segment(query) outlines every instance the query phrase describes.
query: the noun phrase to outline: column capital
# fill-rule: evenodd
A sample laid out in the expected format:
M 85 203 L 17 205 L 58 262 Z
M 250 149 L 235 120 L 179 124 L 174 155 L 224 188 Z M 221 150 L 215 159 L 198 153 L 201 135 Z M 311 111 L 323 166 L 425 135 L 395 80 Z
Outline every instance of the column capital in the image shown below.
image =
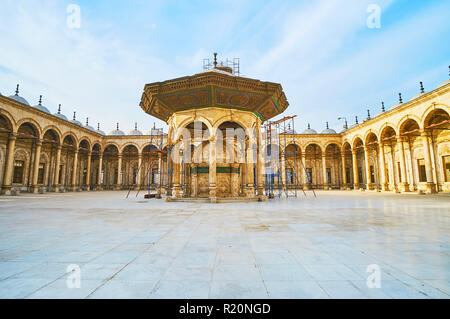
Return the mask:
M 429 132 L 427 130 L 423 129 L 420 131 L 420 135 L 423 137 L 428 137 L 429 136 Z
M 15 132 L 11 132 L 8 138 L 10 139 L 8 140 L 16 140 L 17 138 L 17 133 Z
M 399 135 L 398 137 L 397 135 L 397 142 L 405 142 L 406 138 L 407 137 Z

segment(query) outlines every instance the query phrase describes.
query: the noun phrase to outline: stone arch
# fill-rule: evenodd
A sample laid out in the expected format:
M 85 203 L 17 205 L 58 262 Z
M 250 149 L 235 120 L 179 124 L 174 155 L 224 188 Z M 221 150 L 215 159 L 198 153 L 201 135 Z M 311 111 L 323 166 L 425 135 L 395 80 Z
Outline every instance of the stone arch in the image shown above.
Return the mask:
M 325 144 L 324 142 L 323 149 L 326 150 L 328 146 L 332 144 L 336 144 L 339 148 L 340 150 L 341 146 L 341 142 L 340 142 L 336 140 L 329 140 L 331 141 L 327 141 Z
M 31 127 L 34 131 L 35 135 L 38 139 L 41 139 L 42 133 L 42 131 L 39 124 L 34 120 L 32 119 L 31 119 L 28 118 L 20 120 L 17 124 L 17 130 L 18 132 L 23 125 L 27 125 Z
M 86 150 L 86 151 L 90 151 L 91 149 L 91 145 L 90 141 L 86 138 L 82 138 L 78 144 L 78 148 L 80 149 L 82 148 Z M 82 143 L 83 145 L 85 147 L 82 147 Z
M 192 123 L 197 122 L 201 122 L 206 125 L 207 128 L 209 133 L 210 137 L 214 131 L 214 127 L 213 126 L 208 119 L 205 118 L 201 116 L 194 116 L 196 117 L 191 117 L 181 122 L 178 126 L 175 135 L 174 141 L 178 140 L 180 136 L 181 132 L 181 130 L 185 128 Z
M 313 147 L 317 146 L 320 151 L 321 154 L 323 152 L 322 147 L 319 143 L 315 142 L 309 142 L 305 145 L 304 150 L 305 148 L 305 154 L 307 150 L 307 149 L 311 147 L 312 145 Z
M 285 156 L 294 156 L 294 150 L 295 152 L 295 156 L 301 156 L 302 152 L 301 153 L 301 148 L 299 144 L 295 143 L 291 142 L 293 143 L 290 143 L 286 146 L 284 152 L 285 150 Z
M 78 145 L 80 146 L 81 142 L 86 141 L 88 144 L 89 150 L 91 149 L 92 143 L 90 138 L 86 136 L 84 136 L 78 140 L 80 141 Z
M 377 135 L 380 140 L 383 138 L 383 133 L 385 133 L 385 130 L 389 129 L 389 128 L 393 130 L 395 133 L 396 136 L 397 134 L 396 126 L 393 123 L 389 122 L 385 122 L 380 128 Z
M 135 147 L 139 153 L 140 151 L 141 153 L 141 148 L 134 142 L 126 142 L 125 145 L 124 143 L 120 149 L 120 153 L 122 153 L 125 148 L 131 145 Z
M 394 127 L 395 126 L 389 125 L 383 125 L 383 126 L 380 130 L 379 136 L 379 140 L 382 141 L 387 138 L 390 138 L 398 135 L 398 133 Z
M 64 144 L 64 142 L 69 135 L 73 140 L 73 146 L 75 146 L 75 148 L 78 144 L 78 139 L 74 133 L 72 132 L 67 132 L 62 136 L 61 140 Z
M 58 139 L 58 144 L 61 140 L 62 142 L 62 134 L 59 128 L 54 125 L 48 125 L 43 129 L 43 133 L 42 135 L 44 139 L 45 134 L 50 130 L 54 131 L 57 135 Z
M 432 119 L 432 115 L 433 116 L 437 114 L 443 119 L 449 120 L 450 116 L 449 115 L 450 109 L 448 106 L 441 104 L 435 104 L 428 108 L 422 117 L 421 124 L 420 122 L 421 127 L 426 128 L 429 124 Z
M 359 141 L 362 145 L 364 145 L 364 141 L 362 137 L 359 135 L 357 135 L 353 137 L 352 142 L 352 150 L 354 147 L 355 149 L 358 144 Z
M 100 152 L 102 151 L 101 142 L 97 140 L 93 142 L 91 151 L 95 151 Z
M 379 139 L 375 131 L 371 130 L 369 130 L 366 134 L 364 138 L 364 145 L 369 145 L 371 143 L 378 142 Z
M 117 143 L 109 141 L 110 142 L 106 143 L 104 148 L 103 149 L 103 154 L 108 148 L 111 149 L 111 146 L 115 147 L 118 153 L 119 153 L 120 149 L 119 145 Z
M 423 128 L 423 126 L 420 126 L 421 121 L 420 117 L 412 114 L 407 114 L 400 119 L 397 124 L 396 130 L 401 134 L 401 127 L 409 120 L 414 120 L 419 126 L 419 128 Z
M 419 119 L 416 117 L 413 118 L 407 117 L 400 122 L 399 121 L 398 131 L 400 135 L 411 132 L 413 130 L 419 130 L 420 128 L 420 119 Z
M 445 104 L 433 103 L 424 111 L 420 120 L 420 127 L 422 128 L 426 126 L 427 119 L 428 121 L 429 119 L 431 114 L 437 110 L 441 110 L 447 113 L 448 115 L 450 112 L 450 108 L 449 106 Z
M 12 132 L 16 132 L 17 130 L 17 126 L 16 122 L 10 113 L 3 109 L 0 109 L 0 117 L 2 117 L 5 119 L 5 123 L 9 126 L 9 128 Z

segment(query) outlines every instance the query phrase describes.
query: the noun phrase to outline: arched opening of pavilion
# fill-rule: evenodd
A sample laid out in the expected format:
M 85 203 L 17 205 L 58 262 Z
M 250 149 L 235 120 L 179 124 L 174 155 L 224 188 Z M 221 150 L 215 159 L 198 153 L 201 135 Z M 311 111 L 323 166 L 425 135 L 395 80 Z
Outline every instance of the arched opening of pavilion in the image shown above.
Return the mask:
M 48 160 L 48 164 L 47 162 L 40 163 L 39 173 L 38 180 L 38 184 L 42 184 L 45 191 L 50 191 L 55 190 L 55 184 L 59 184 L 58 176 L 55 176 L 57 172 L 59 176 L 60 162 L 58 160 L 58 154 L 60 145 L 60 141 L 59 134 L 53 129 L 49 129 L 44 132 L 42 142 L 42 151 L 44 154 L 48 154 L 48 158 L 44 158 L 44 162 Z
M 306 146 L 305 151 L 305 180 L 304 184 L 306 185 L 306 189 L 312 189 L 323 188 L 324 183 L 322 173 L 323 169 L 322 162 L 322 149 L 318 144 L 312 143 Z
M 75 186 L 74 175 L 74 170 L 76 165 L 77 149 L 76 140 L 74 136 L 68 133 L 63 139 L 61 154 L 61 158 L 60 177 L 60 185 L 62 185 L 61 190 L 66 191 L 73 190 Z
M 116 189 L 120 188 L 120 184 L 119 180 L 120 176 L 119 171 L 119 150 L 117 146 L 113 144 L 108 144 L 105 148 L 103 152 L 103 182 L 102 180 L 103 189 L 109 190 Z
M 24 122 L 18 127 L 17 136 L 14 158 L 13 187 L 20 191 L 27 191 L 34 192 L 38 191 L 39 164 L 41 157 L 41 148 L 42 144 L 40 140 L 39 131 L 36 125 L 30 122 Z
M 324 183 L 325 181 L 324 189 L 337 189 L 341 188 L 342 184 L 341 174 L 342 170 L 341 161 L 341 154 L 340 147 L 336 143 L 332 143 L 327 145 L 325 149 L 325 153 L 323 159 L 323 165 Z
M 398 180 L 398 175 L 400 164 L 399 166 L 398 161 L 396 165 L 396 157 L 395 155 L 397 143 L 397 135 L 395 130 L 391 126 L 387 126 L 383 128 L 381 133 L 380 138 L 381 147 L 383 148 L 384 160 L 383 159 L 385 169 L 384 176 L 385 174 L 383 190 L 397 190 Z

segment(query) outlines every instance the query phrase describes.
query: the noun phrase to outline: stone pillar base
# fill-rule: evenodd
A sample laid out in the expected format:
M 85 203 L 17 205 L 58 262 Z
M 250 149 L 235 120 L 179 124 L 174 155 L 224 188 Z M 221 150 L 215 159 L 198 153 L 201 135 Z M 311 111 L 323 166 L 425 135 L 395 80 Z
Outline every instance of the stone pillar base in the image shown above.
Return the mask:
M 402 193 L 411 191 L 409 189 L 409 184 L 407 183 L 400 183 L 399 187 L 398 187 L 400 192 Z
M 435 184 L 431 182 L 426 182 L 428 183 L 423 183 L 422 189 L 423 188 L 425 193 L 427 194 L 431 194 L 436 193 L 436 186 Z
M 101 185 L 97 185 L 95 188 L 95 190 L 99 191 L 103 190 L 103 187 Z
M 118 184 L 114 186 L 114 190 L 121 190 L 121 185 Z
M 60 190 L 59 185 L 53 185 L 51 189 L 52 191 L 57 193 L 61 191 Z
M 31 193 L 35 193 L 34 194 L 40 193 L 40 187 L 36 185 L 33 185 L 31 188 Z
M 258 201 L 263 202 L 267 201 L 267 197 L 263 195 L 259 195 L 258 197 Z
M 374 185 L 371 183 L 369 183 L 366 185 L 367 189 L 368 190 L 374 190 Z
M 217 192 L 216 188 L 216 184 L 210 184 L 209 189 L 209 196 L 211 199 L 215 199 L 216 201 Z
M 13 195 L 12 188 L 12 186 L 3 186 L 1 190 L 1 194 L 4 195 Z
M 180 198 L 180 190 L 181 188 L 179 184 L 174 184 L 172 192 L 172 197 L 175 198 Z
M 324 184 L 323 187 L 324 190 L 328 190 L 331 188 L 326 184 Z
M 354 190 L 359 190 L 359 184 L 354 184 Z
M 254 197 L 254 187 L 252 186 L 246 186 L 245 193 L 247 198 L 248 197 Z

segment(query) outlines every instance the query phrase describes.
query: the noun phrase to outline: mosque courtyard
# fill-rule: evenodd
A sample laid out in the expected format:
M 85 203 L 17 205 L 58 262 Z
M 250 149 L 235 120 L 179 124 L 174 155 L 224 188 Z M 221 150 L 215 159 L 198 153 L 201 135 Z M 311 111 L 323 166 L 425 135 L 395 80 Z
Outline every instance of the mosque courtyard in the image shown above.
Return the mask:
M 298 198 L 276 199 L 265 202 L 232 203 L 168 202 L 136 196 L 134 191 L 126 200 L 126 192 L 118 191 L 49 193 L 0 197 L 0 298 L 306 298 L 450 298 L 450 196 L 382 193 L 349 191 L 317 191 L 317 198 L 308 190 L 306 198 L 302 193 Z M 68 288 L 68 265 L 78 266 L 80 288 Z M 379 280 L 376 286 L 368 284 L 368 277 L 374 274 L 374 268 Z

